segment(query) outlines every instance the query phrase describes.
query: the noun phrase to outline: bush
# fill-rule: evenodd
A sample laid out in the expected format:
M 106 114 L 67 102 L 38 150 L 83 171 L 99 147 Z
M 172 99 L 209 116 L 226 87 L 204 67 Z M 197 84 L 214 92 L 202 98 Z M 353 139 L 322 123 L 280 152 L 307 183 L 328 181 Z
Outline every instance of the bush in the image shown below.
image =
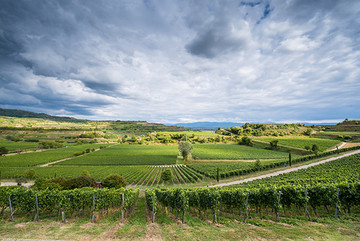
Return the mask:
M 78 151 L 74 153 L 73 156 L 79 156 L 83 154 L 83 152 L 82 151 Z
M 38 148 L 41 149 L 46 149 L 59 148 L 63 146 L 62 144 L 54 141 L 42 141 L 40 142 L 39 143 Z
M 1 156 L 8 153 L 9 152 L 7 148 L 5 147 L 0 147 L 0 156 Z
M 250 138 L 246 136 L 242 137 L 241 141 L 238 143 L 241 145 L 245 145 L 252 146 L 253 144 Z
M 80 176 L 78 177 L 77 177 L 66 180 L 66 189 L 72 189 L 86 187 L 93 187 L 95 183 L 95 179 L 93 177 L 85 176 Z
M 35 175 L 35 171 L 32 169 L 28 170 L 25 172 L 25 177 L 28 178 L 33 178 Z
M 118 188 L 125 187 L 128 183 L 123 177 L 117 174 L 110 174 L 104 179 L 103 183 L 102 183 L 104 187 L 113 188 Z

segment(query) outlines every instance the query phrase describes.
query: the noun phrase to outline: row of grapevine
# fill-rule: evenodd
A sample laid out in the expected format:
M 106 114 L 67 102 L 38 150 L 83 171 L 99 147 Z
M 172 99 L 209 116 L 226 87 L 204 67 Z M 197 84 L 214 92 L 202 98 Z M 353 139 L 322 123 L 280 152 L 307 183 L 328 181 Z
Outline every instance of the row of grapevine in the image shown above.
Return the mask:
M 239 215 L 247 215 L 248 210 L 260 210 L 261 216 L 261 209 L 270 208 L 277 217 L 280 210 L 290 209 L 291 207 L 304 208 L 308 205 L 312 208 L 317 215 L 317 208 L 321 206 L 330 207 L 335 207 L 340 210 L 340 207 L 346 207 L 349 211 L 351 207 L 359 206 L 360 202 L 360 183 L 343 183 L 336 185 L 318 185 L 306 188 L 299 186 L 290 185 L 279 187 L 269 186 L 257 188 L 201 188 L 183 189 L 179 188 L 175 189 L 156 189 L 147 191 L 146 198 L 148 207 L 152 207 L 152 194 L 155 193 L 157 203 L 164 207 L 170 207 L 177 215 L 184 212 L 190 208 L 198 210 L 200 218 L 202 212 L 207 213 L 209 209 L 214 215 L 214 223 L 216 220 L 216 214 L 220 206 L 222 210 L 231 213 L 238 209 Z
M 239 176 L 244 175 L 261 170 L 265 170 L 274 168 L 282 166 L 286 163 L 287 165 L 288 161 L 286 158 L 286 160 L 268 161 L 261 163 L 261 167 L 259 169 L 255 167 L 254 163 L 248 162 L 250 163 L 242 163 L 238 164 L 234 163 L 225 164 L 221 163 L 209 164 L 204 165 L 200 164 L 194 164 L 188 165 L 188 167 L 201 174 L 210 178 L 216 179 L 217 172 L 216 171 L 218 167 L 220 170 L 220 178 L 225 178 L 235 176 Z M 315 159 L 345 152 L 360 149 L 360 146 L 356 146 L 354 147 L 346 148 L 315 154 L 292 159 L 292 164 L 308 161 Z
M 70 190 L 65 190 L 61 191 L 57 190 L 47 190 L 39 191 L 23 188 L 11 188 L 7 187 L 5 188 L 0 188 L 0 205 L 2 208 L 2 212 L 6 208 L 11 206 L 12 209 L 24 213 L 30 213 L 36 208 L 36 198 L 38 201 L 38 209 L 42 212 L 59 212 L 60 210 L 65 212 L 74 213 L 79 212 L 79 210 L 87 210 L 98 211 L 100 210 L 118 207 L 125 211 L 129 210 L 134 204 L 137 199 L 140 190 L 123 189 L 101 189 L 85 188 Z

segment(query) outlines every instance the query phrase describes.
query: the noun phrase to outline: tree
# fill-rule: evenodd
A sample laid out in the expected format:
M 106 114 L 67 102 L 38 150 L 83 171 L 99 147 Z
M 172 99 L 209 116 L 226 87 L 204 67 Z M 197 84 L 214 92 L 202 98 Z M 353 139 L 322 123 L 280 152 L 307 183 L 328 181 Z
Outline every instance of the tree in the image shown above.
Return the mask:
M 312 148 L 310 149 L 316 154 L 317 154 L 319 150 L 319 148 L 317 144 L 313 144 Z
M 274 140 L 270 142 L 270 148 L 273 150 L 277 150 L 279 148 L 278 145 L 278 140 Z
M 240 142 L 238 143 L 241 145 L 245 145 L 252 146 L 253 144 L 250 138 L 246 136 L 242 137 Z
M 261 161 L 260 160 L 256 160 L 256 161 L 254 165 L 255 170 L 259 171 L 261 168 Z
M 166 169 L 166 170 L 162 172 L 161 176 L 161 180 L 166 183 L 170 183 L 171 182 L 173 178 L 173 174 L 171 170 L 170 169 Z
M 180 141 L 179 144 L 178 149 L 179 147 L 179 151 L 185 162 L 187 161 L 188 157 L 191 157 L 192 150 L 193 148 L 192 144 L 186 141 Z
M 293 165 L 292 164 L 292 157 L 290 152 L 289 154 L 289 166 Z
M 217 182 L 219 182 L 220 178 L 220 171 L 218 167 L 217 170 L 217 174 L 216 179 L 217 177 Z
M 306 135 L 311 136 L 313 131 L 311 128 L 309 128 L 303 133 Z
M 0 156 L 7 154 L 8 154 L 8 149 L 5 147 L 0 147 Z
M 114 188 L 118 188 L 125 187 L 128 183 L 123 177 L 117 174 L 110 174 L 104 179 L 103 183 L 102 183 L 104 187 Z
M 32 169 L 28 170 L 25 172 L 25 177 L 28 178 L 33 178 L 35 175 L 35 171 Z
M 90 177 L 91 176 L 89 172 L 90 171 L 88 171 L 84 169 L 85 170 L 82 170 L 81 176 L 89 176 Z

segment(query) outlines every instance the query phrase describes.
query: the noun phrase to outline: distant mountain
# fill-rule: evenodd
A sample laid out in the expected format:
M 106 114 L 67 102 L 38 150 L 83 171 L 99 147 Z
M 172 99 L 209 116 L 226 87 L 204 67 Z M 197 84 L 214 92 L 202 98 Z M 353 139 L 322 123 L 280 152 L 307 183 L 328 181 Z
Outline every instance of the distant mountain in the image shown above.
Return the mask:
M 37 113 L 28 111 L 12 109 L 6 109 L 0 108 L 0 116 L 16 117 L 21 118 L 38 118 L 50 120 L 54 121 L 65 122 L 71 122 L 76 123 L 83 122 L 87 122 L 87 120 L 82 120 L 70 117 L 54 116 L 49 115 L 44 113 Z
M 226 128 L 245 125 L 244 124 L 246 123 L 225 122 L 194 122 L 190 123 L 177 123 L 174 125 L 178 126 L 182 126 L 186 128 L 189 128 L 197 130 L 217 130 L 218 128 L 219 127 Z M 319 126 L 320 124 L 321 126 L 326 125 L 335 125 L 335 123 L 319 123 L 305 122 L 301 122 L 301 124 L 312 126 L 311 125 Z M 260 123 L 260 122 L 257 124 L 286 124 L 284 123 L 266 122 Z M 293 123 L 289 123 L 287 124 L 291 124 Z M 250 122 L 253 124 L 255 123 Z M 299 123 L 294 123 L 297 124 Z
M 198 130 L 215 130 L 219 128 L 217 127 L 227 128 L 235 126 L 241 126 L 246 123 L 223 122 L 193 122 L 191 123 L 177 123 L 174 125 L 179 126 L 184 126 L 182 127 Z

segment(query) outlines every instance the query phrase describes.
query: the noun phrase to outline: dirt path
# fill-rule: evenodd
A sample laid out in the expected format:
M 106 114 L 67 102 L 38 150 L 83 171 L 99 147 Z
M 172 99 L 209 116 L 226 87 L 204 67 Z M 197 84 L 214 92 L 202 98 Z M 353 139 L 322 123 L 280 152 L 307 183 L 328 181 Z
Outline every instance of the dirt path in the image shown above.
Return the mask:
M 1 185 L 0 186 L 17 186 L 17 183 L 15 182 L 1 182 Z M 22 186 L 29 187 L 35 183 L 22 183 Z
M 292 168 L 286 168 L 286 170 L 280 171 L 259 176 L 231 182 L 222 184 L 212 185 L 215 186 L 219 187 L 223 186 L 226 186 L 244 183 L 255 180 L 275 176 L 282 174 L 291 172 L 307 168 L 325 163 L 339 159 L 345 157 L 360 153 L 360 150 L 357 150 L 352 152 L 341 155 L 341 156 L 329 158 L 315 163 L 313 163 L 306 165 L 301 166 Z
M 344 146 L 348 143 L 342 142 L 340 146 L 339 144 L 339 146 L 332 149 L 332 150 L 336 150 L 339 149 L 344 148 Z

